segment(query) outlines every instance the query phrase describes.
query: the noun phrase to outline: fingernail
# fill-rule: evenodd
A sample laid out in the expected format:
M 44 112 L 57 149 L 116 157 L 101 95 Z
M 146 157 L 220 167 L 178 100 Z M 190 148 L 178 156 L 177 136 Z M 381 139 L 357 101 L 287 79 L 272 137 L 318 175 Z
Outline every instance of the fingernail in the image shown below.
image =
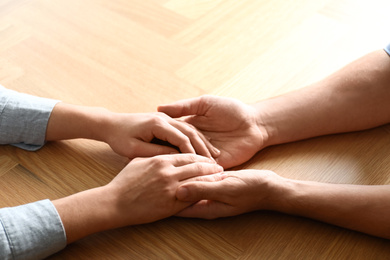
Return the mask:
M 213 150 L 215 154 L 219 155 L 221 153 L 220 150 L 214 147 Z
M 222 166 L 218 165 L 218 169 L 222 172 L 224 171 L 224 168 Z
M 188 196 L 188 189 L 184 187 L 180 187 L 177 191 L 176 195 L 178 199 L 182 200 L 187 198 Z

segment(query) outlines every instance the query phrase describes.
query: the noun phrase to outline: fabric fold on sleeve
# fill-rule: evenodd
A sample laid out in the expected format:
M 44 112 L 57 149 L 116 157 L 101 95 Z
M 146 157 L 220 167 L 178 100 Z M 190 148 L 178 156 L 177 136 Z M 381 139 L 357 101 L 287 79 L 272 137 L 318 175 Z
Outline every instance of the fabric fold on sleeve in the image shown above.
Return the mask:
M 66 234 L 60 218 L 56 209 L 49 199 L 40 201 L 20 206 L 0 209 L 0 259 L 42 259 L 51 255 L 65 248 L 66 244 Z
M 37 97 L 7 89 L 0 85 L 0 144 L 10 144 L 26 150 L 34 151 L 39 149 L 44 145 L 47 126 L 51 113 L 54 107 L 59 101 L 46 98 Z

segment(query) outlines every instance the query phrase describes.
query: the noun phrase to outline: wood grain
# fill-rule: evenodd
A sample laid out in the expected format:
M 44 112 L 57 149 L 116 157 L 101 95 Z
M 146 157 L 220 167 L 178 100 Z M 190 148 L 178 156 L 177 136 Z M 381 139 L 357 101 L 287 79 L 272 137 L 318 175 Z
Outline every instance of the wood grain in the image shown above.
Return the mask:
M 344 0 L 245 0 L 241 1 L 227 0 L 111 0 L 62 1 L 58 0 L 1 0 L 0 5 L 0 83 L 10 89 L 82 105 L 101 106 L 120 112 L 152 112 L 160 104 L 205 94 L 234 97 L 248 103 L 275 96 L 311 84 L 365 53 L 384 47 L 389 40 L 388 31 L 390 2 L 377 0 L 366 1 Z M 123 228 L 94 235 L 77 242 L 50 259 L 388 259 L 390 252 L 388 241 L 307 219 L 270 212 L 254 212 L 240 216 L 209 221 L 196 219 L 169 218 L 150 224 Z M 0 146 L 0 207 L 11 206 L 46 198 L 53 199 L 107 183 L 127 163 L 127 159 L 117 155 L 105 144 L 83 140 L 74 140 L 46 144 L 44 148 L 34 153 L 7 146 Z M 328 136 L 266 148 L 239 168 L 272 169 L 284 177 L 337 183 L 372 184 L 390 184 L 389 125 L 362 132 Z

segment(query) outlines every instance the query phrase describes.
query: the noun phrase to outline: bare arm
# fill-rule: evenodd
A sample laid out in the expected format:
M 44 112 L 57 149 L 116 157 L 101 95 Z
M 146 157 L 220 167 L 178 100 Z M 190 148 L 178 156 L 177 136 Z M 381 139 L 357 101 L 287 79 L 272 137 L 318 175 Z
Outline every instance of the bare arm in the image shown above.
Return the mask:
M 279 193 L 280 202 L 274 204 L 276 210 L 282 212 L 311 218 L 339 226 L 376 236 L 390 239 L 390 185 L 360 185 L 334 184 L 300 181 L 289 181 L 280 191 L 286 194 Z
M 311 218 L 384 238 L 390 238 L 390 189 L 388 185 L 376 186 L 333 184 L 293 180 L 283 178 L 270 171 L 249 170 L 249 171 L 228 172 L 223 179 L 203 177 L 182 185 L 177 192 L 177 198 L 186 201 L 198 201 L 197 203 L 181 212 L 181 216 L 212 218 L 235 215 L 255 210 L 267 209 Z M 257 151 L 267 146 L 328 134 L 362 130 L 385 124 L 390 122 L 390 57 L 381 50 L 369 54 L 348 65 L 330 76 L 310 86 L 288 94 L 262 101 L 252 106 L 254 110 L 246 109 L 246 117 L 251 118 L 250 113 L 254 113 L 261 138 L 259 140 Z M 200 107 L 205 107 L 211 98 L 216 102 L 225 103 L 230 101 L 212 96 L 192 101 Z M 187 120 L 198 124 L 202 117 L 198 115 Z M 171 106 L 163 106 L 162 111 L 166 110 L 169 115 Z M 239 157 L 245 154 L 243 150 L 236 153 Z M 254 154 L 246 153 L 246 160 Z M 185 112 L 187 106 L 179 104 Z M 235 114 L 227 109 L 223 113 Z M 215 116 L 214 120 L 224 120 Z M 220 147 L 222 153 L 224 147 Z
M 326 78 L 308 87 L 277 97 L 262 101 L 250 106 L 235 99 L 212 96 L 204 96 L 160 106 L 158 110 L 173 117 L 190 116 L 185 119 L 211 138 L 211 143 L 222 152 L 216 160 L 225 168 L 229 168 L 240 164 L 248 160 L 257 152 L 267 146 L 289 142 L 328 134 L 361 130 L 378 126 L 390 122 L 390 57 L 382 50 L 378 50 L 361 58 Z
M 260 102 L 255 105 L 259 125 L 267 130 L 268 136 L 265 145 L 279 144 L 317 136 L 335 133 L 363 130 L 385 124 L 390 122 L 390 58 L 386 52 L 380 50 L 369 54 L 353 62 L 326 78 L 310 86 L 288 94 Z
M 197 177 L 193 181 L 181 185 L 177 192 L 178 199 L 189 202 L 194 200 L 198 202 L 179 213 L 179 216 L 188 217 L 197 217 L 211 219 L 221 217 L 232 216 L 256 210 L 272 210 L 289 214 L 303 216 L 372 235 L 390 239 L 390 185 L 376 186 L 334 184 L 293 180 L 283 178 L 270 171 L 256 170 L 243 170 L 234 172 L 227 172 L 223 175 Z

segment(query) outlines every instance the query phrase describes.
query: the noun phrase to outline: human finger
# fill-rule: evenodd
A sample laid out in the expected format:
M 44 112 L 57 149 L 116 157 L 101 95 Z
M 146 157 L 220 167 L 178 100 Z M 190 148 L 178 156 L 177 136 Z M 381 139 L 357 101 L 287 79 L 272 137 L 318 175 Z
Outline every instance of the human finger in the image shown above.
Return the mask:
M 203 133 L 198 131 L 199 135 L 200 138 L 202 139 L 206 146 L 208 150 L 211 154 L 213 158 L 217 158 L 221 155 L 221 151 L 210 142 L 211 137 L 206 137 Z
M 199 97 L 193 98 L 180 100 L 175 102 L 171 104 L 166 104 L 158 106 L 157 110 L 166 114 L 174 118 L 176 118 L 189 115 L 203 115 L 207 110 L 207 101 L 210 97 L 206 95 Z
M 197 218 L 210 219 L 214 219 L 220 217 L 224 217 L 234 215 L 232 206 L 222 202 L 217 201 L 205 200 L 201 200 L 177 213 L 176 216 L 183 217 Z
M 220 152 L 216 147 L 212 145 L 208 139 L 199 131 L 193 126 L 185 122 L 176 120 L 169 118 L 169 123 L 178 129 L 188 137 L 190 138 L 191 143 L 197 154 L 202 155 L 207 157 L 211 157 L 215 158 L 219 156 Z
M 207 199 L 205 200 L 210 200 L 223 201 L 226 191 L 225 186 L 223 181 L 219 181 L 217 182 L 189 182 L 185 183 L 178 188 L 176 192 L 176 199 L 183 201 L 197 201 Z
M 209 163 L 212 164 L 216 164 L 215 160 L 211 158 L 202 156 L 200 155 L 188 153 L 180 153 L 182 154 L 178 154 L 164 155 L 160 157 L 163 158 L 169 162 L 169 163 L 175 167 L 178 167 L 199 162 Z
M 222 173 L 223 172 L 223 168 L 219 165 L 214 163 L 202 162 L 195 162 L 197 163 L 188 164 L 177 168 L 177 172 L 176 177 L 177 175 L 178 180 L 182 181 L 196 176 L 207 175 L 218 173 Z
M 207 175 L 197 176 L 186 180 L 182 183 L 191 182 L 211 182 L 220 181 L 224 179 L 226 175 L 224 172 L 220 172 L 218 173 Z
M 166 105 L 161 105 L 157 108 L 159 112 L 162 112 L 173 118 L 179 118 L 185 116 L 189 116 L 182 120 L 192 125 L 201 130 L 214 130 L 213 124 L 210 119 L 206 114 L 207 112 L 213 104 L 213 96 L 206 95 L 196 98 L 186 99 L 178 101 L 174 103 Z
M 151 143 L 144 142 L 139 140 L 134 141 L 136 142 L 133 148 L 136 151 L 132 154 L 136 154 L 136 156 L 141 157 L 152 157 L 157 155 L 168 154 L 178 153 L 178 151 L 174 148 L 168 146 Z
M 152 133 L 154 137 L 164 141 L 166 141 L 175 146 L 179 148 L 182 153 L 193 153 L 195 154 L 196 152 L 193 146 L 192 146 L 190 138 L 183 133 L 178 129 L 170 124 L 165 120 L 161 119 L 161 123 L 152 130 Z

